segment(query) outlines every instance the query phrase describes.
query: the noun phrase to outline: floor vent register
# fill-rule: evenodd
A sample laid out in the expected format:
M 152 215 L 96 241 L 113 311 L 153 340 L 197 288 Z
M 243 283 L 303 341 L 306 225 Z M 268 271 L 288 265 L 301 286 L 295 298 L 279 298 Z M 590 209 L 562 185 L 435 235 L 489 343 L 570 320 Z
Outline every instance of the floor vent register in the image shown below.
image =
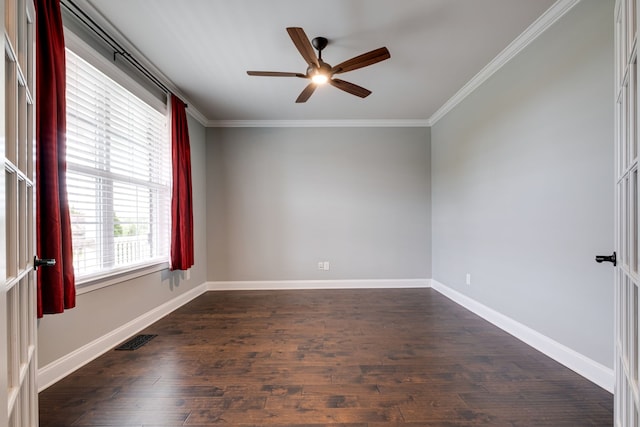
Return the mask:
M 115 350 L 124 351 L 130 351 L 135 350 L 141 347 L 146 344 L 152 339 L 158 335 L 156 334 L 149 334 L 145 335 L 138 335 L 132 338 L 119 346 L 115 348 Z

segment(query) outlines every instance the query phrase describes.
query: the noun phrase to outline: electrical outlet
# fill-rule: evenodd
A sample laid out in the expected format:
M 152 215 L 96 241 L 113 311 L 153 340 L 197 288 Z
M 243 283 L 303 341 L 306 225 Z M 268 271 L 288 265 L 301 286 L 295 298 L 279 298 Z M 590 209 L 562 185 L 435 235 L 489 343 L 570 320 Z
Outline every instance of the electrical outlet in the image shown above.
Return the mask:
M 317 265 L 318 270 L 324 270 L 324 262 L 320 261 L 319 261 Z
M 470 273 L 467 273 L 466 276 L 466 285 L 471 285 L 471 277 Z
M 324 261 L 323 266 L 326 271 L 330 270 L 330 265 L 329 261 Z

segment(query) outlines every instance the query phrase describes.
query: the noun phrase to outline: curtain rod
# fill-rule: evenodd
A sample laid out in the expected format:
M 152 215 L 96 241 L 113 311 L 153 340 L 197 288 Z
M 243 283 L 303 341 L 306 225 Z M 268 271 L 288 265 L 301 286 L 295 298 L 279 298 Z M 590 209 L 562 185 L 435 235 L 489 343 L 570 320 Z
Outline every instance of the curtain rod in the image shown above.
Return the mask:
M 87 28 L 97 35 L 101 39 L 113 50 L 114 62 L 119 54 L 121 56 L 150 81 L 166 93 L 172 93 L 163 82 L 154 75 L 135 58 L 116 40 L 87 14 L 71 0 L 60 0 L 60 4 L 62 5 L 80 21 Z

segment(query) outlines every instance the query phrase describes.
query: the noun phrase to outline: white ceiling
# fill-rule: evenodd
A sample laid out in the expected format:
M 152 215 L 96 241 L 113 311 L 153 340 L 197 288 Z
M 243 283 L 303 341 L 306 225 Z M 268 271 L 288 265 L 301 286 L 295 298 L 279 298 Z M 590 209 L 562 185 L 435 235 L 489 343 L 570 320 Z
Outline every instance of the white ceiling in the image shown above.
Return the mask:
M 175 85 L 186 99 L 207 121 L 358 120 L 426 121 L 474 76 L 545 12 L 556 0 L 325 0 L 318 2 L 303 0 L 85 0 L 125 37 L 152 64 Z M 295 104 L 295 99 L 308 82 L 304 79 L 291 78 L 249 77 L 245 70 L 305 72 L 307 66 L 284 29 L 290 26 L 302 26 L 309 37 L 323 36 L 329 39 L 329 45 L 323 52 L 323 59 L 333 65 L 362 53 L 384 46 L 390 50 L 391 59 L 339 76 L 374 92 L 368 98 L 362 99 L 328 86 L 319 88 L 306 104 Z

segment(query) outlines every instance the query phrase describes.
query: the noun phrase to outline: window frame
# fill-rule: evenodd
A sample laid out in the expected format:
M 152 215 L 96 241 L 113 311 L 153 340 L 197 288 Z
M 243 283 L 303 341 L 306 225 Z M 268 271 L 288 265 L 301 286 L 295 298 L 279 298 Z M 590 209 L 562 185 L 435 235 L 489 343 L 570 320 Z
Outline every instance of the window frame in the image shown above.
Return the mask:
M 65 44 L 67 48 L 129 91 L 134 95 L 158 111 L 164 114 L 167 119 L 167 143 L 170 144 L 170 124 L 167 101 L 158 98 L 116 65 L 99 53 L 80 37 L 65 26 Z M 76 294 L 87 293 L 105 287 L 125 282 L 140 277 L 170 268 L 170 253 L 167 253 L 166 258 L 161 260 L 157 259 L 93 274 L 81 279 L 76 279 Z

